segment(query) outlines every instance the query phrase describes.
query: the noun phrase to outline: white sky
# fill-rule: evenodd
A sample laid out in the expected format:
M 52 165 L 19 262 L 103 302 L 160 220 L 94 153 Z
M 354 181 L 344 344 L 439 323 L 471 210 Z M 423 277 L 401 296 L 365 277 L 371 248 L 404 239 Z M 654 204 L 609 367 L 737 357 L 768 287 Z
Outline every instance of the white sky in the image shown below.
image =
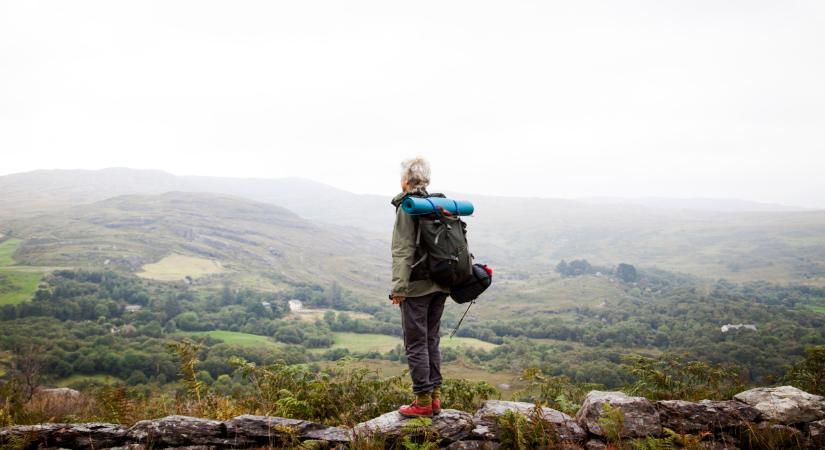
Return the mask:
M 271 177 L 303 176 L 357 192 L 394 193 L 399 159 L 421 153 L 433 162 L 434 188 L 466 192 L 554 197 L 613 196 L 729 197 L 825 208 L 825 1 L 582 1 L 493 2 L 293 1 L 0 1 L 0 174 L 47 168 L 100 168 L 114 166 L 161 169 L 177 174 Z

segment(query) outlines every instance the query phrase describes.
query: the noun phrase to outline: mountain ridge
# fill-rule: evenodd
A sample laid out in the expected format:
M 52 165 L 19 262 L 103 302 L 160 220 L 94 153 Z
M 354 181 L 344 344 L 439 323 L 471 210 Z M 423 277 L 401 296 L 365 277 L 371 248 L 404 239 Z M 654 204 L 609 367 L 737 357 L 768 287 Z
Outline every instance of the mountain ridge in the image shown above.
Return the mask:
M 253 273 L 262 278 L 285 277 L 291 281 L 318 282 L 346 281 L 348 285 L 376 290 L 383 282 L 381 276 L 387 264 L 381 256 L 383 245 L 378 241 L 368 239 L 345 228 L 309 221 L 282 207 L 232 196 L 205 193 L 169 192 L 163 194 L 119 196 L 54 212 L 16 220 L 9 224 L 15 236 L 26 239 L 15 255 L 18 262 L 35 266 L 65 266 L 112 267 L 134 272 L 171 254 L 191 255 L 203 259 L 220 261 L 233 273 Z

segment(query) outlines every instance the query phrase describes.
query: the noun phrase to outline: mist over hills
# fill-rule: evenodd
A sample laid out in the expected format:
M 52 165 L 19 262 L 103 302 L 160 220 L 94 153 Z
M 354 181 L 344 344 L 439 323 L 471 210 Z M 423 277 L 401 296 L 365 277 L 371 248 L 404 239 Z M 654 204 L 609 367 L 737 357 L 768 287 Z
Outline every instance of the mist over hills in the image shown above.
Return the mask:
M 620 200 L 576 200 L 487 196 L 447 192 L 452 196 L 473 200 L 478 214 L 468 219 L 473 249 L 478 258 L 500 268 L 499 275 L 522 279 L 552 272 L 552 268 L 561 259 L 586 258 L 594 263 L 611 266 L 624 261 L 712 278 L 724 277 L 735 280 L 803 281 L 817 284 L 825 281 L 825 211 L 799 211 L 788 207 L 730 200 L 683 200 L 649 199 L 642 201 Z M 293 178 L 275 179 L 253 179 L 176 176 L 160 171 L 115 168 L 96 171 L 38 171 L 0 177 L 0 226 L 8 226 L 11 217 L 31 217 L 47 212 L 53 216 L 38 219 L 39 227 L 26 226 L 43 234 L 47 223 L 61 223 L 65 219 L 75 226 L 104 211 L 114 220 L 132 200 L 124 200 L 118 210 L 105 202 L 86 210 L 82 205 L 123 195 L 155 195 L 171 191 L 208 193 L 276 205 L 294 213 L 328 233 L 333 228 L 348 235 L 350 257 L 388 259 L 388 241 L 394 215 L 388 197 L 352 193 L 309 180 Z M 190 206 L 216 212 L 221 220 L 233 220 L 231 202 L 219 200 L 220 206 L 194 203 Z M 160 246 L 135 260 L 144 263 L 160 256 Z M 148 227 L 135 227 L 130 231 L 140 234 L 152 231 Z M 196 216 L 186 216 L 192 227 Z M 140 201 L 141 207 L 152 203 L 145 199 Z M 201 220 L 207 221 L 212 217 L 202 214 Z M 266 228 L 266 221 L 257 225 Z
M 804 211 L 810 209 L 774 203 L 757 202 L 737 199 L 713 198 L 686 198 L 646 197 L 632 199 L 617 197 L 586 197 L 577 200 L 598 205 L 615 204 L 631 205 L 670 210 L 685 210 L 727 212 L 773 212 Z
M 178 373 L 167 344 L 193 338 L 205 345 L 204 380 L 235 379 L 226 358 L 239 355 L 261 364 L 283 359 L 291 364 L 330 363 L 349 354 L 394 374 L 402 369 L 398 307 L 387 302 L 390 278 L 390 231 L 395 211 L 384 196 L 355 194 L 303 179 L 261 180 L 174 176 L 163 172 L 113 169 L 101 171 L 46 171 L 0 178 L 0 329 L 0 372 L 8 370 L 9 342 L 39 341 L 57 365 L 49 371 L 56 386 L 87 386 L 101 376 L 115 376 L 125 384 L 166 386 Z M 613 389 L 625 381 L 619 357 L 629 352 L 652 356 L 681 351 L 703 361 L 740 364 L 751 381 L 776 375 L 789 358 L 800 359 L 808 345 L 822 345 L 825 298 L 825 211 L 725 211 L 655 208 L 629 203 L 596 204 L 577 200 L 500 197 L 447 192 L 476 204 L 476 216 L 466 218 L 472 253 L 494 268 L 496 281 L 464 319 L 456 339 L 442 342 L 473 347 L 449 350 L 447 366 L 457 376 L 511 385 L 525 367 L 538 367 L 547 375 L 564 375 L 577 382 L 597 382 Z M 460 321 L 465 305 L 446 304 L 442 329 L 445 334 Z M 640 276 L 628 279 L 613 269 L 620 263 L 633 264 Z M 560 260 L 574 261 L 587 271 L 555 271 Z M 725 334 L 720 327 L 743 322 L 756 327 Z

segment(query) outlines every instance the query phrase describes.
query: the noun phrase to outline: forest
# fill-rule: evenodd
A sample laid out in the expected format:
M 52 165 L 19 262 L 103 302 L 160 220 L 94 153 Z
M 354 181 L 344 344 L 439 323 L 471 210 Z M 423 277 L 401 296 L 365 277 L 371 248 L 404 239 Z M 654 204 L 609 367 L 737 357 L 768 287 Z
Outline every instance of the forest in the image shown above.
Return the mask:
M 398 311 L 391 305 L 367 305 L 336 283 L 326 286 L 297 282 L 281 292 L 264 292 L 225 285 L 217 289 L 198 289 L 185 282 L 164 283 L 110 271 L 61 270 L 47 276 L 30 301 L 0 307 L 3 332 L 0 340 L 5 362 L 12 354 L 35 353 L 41 356 L 45 384 L 61 382 L 77 387 L 105 383 L 106 376 L 150 391 L 176 380 L 178 369 L 169 345 L 190 341 L 199 342 L 197 374 L 205 383 L 241 383 L 229 358 L 240 357 L 257 364 L 281 362 L 314 366 L 349 357 L 406 363 L 400 341 L 393 350 L 362 352 L 333 347 L 334 333 L 347 332 L 400 336 Z M 745 384 L 762 384 L 783 378 L 790 364 L 804 358 L 806 348 L 825 344 L 825 315 L 814 313 L 811 308 L 825 303 L 825 289 L 764 283 L 733 284 L 722 279 L 709 285 L 691 277 L 657 270 L 639 270 L 638 281 L 619 281 L 625 294 L 599 307 L 578 307 L 542 318 L 530 317 L 468 322 L 463 324 L 457 335 L 499 344 L 489 349 L 458 347 L 444 349 L 444 361 L 460 361 L 493 373 L 510 373 L 515 377 L 525 369 L 536 368 L 549 375 L 564 376 L 577 383 L 593 383 L 613 388 L 633 383 L 634 375 L 623 369 L 623 358 L 633 355 L 652 357 L 673 353 L 719 366 L 734 367 Z M 311 323 L 289 318 L 289 300 L 300 300 L 308 307 L 329 308 Z M 262 345 L 241 345 L 204 334 L 216 330 L 260 336 Z M 753 324 L 757 330 L 743 328 L 722 332 L 722 324 Z M 454 326 L 454 317 L 445 317 L 444 330 Z M 581 272 L 574 276 L 595 276 Z

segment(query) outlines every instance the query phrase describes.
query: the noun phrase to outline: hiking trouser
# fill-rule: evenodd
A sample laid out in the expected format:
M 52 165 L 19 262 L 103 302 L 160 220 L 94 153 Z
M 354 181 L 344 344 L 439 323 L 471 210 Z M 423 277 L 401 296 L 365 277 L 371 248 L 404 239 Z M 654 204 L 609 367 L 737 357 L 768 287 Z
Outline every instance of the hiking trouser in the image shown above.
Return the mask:
M 439 334 L 441 318 L 448 293 L 436 292 L 431 294 L 418 297 L 408 297 L 400 303 L 403 337 L 406 355 L 413 384 L 413 392 L 417 394 L 431 391 L 435 387 L 441 385 L 442 379 L 440 370 L 441 360 L 439 348 L 440 338 Z

